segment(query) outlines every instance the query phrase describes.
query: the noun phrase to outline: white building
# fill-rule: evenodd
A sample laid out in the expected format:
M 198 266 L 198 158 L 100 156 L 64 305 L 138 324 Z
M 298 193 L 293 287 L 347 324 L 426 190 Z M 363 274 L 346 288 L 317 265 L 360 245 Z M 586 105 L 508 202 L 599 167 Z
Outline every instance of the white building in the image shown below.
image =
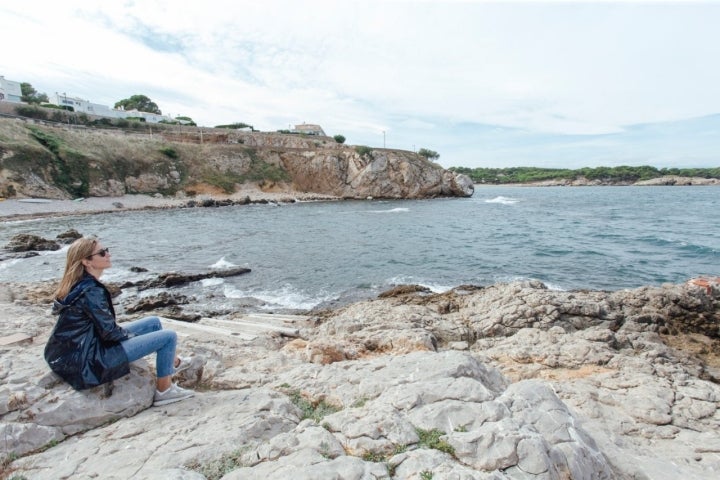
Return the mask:
M 299 133 L 309 135 L 327 136 L 323 130 L 319 125 L 302 123 L 302 125 L 295 125 L 294 133 Z
M 7 80 L 2 76 L 0 74 L 0 101 L 17 102 L 21 102 L 22 92 L 21 87 L 21 83 L 13 81 Z
M 172 123 L 173 119 L 169 116 L 146 112 L 141 112 L 137 110 L 131 110 L 115 109 L 104 105 L 93 103 L 78 97 L 69 96 L 65 93 L 56 93 L 49 98 L 49 103 L 61 106 L 72 107 L 73 111 L 86 114 L 114 118 L 144 118 L 147 123 L 158 123 L 164 120 Z

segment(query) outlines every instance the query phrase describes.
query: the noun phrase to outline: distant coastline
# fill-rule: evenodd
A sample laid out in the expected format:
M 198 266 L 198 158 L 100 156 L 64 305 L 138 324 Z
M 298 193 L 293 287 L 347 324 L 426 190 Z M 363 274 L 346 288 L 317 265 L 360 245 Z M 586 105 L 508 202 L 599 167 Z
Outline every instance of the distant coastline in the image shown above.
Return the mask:
M 603 180 L 590 180 L 584 177 L 573 179 L 558 178 L 532 182 L 501 182 L 497 183 L 483 182 L 474 182 L 475 187 L 492 186 L 542 187 L 567 186 L 720 186 L 720 179 L 714 178 L 692 177 L 685 177 L 673 175 L 669 175 L 640 181 L 614 181 L 605 179 Z

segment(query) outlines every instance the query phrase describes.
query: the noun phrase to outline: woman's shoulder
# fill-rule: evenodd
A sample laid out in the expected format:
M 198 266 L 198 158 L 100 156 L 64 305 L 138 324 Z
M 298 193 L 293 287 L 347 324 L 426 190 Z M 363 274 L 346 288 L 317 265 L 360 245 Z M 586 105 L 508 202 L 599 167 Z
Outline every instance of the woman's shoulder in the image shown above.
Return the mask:
M 71 288 L 70 292 L 61 303 L 67 305 L 72 303 L 89 293 L 103 292 L 106 290 L 105 286 L 94 277 L 90 275 L 85 275 Z

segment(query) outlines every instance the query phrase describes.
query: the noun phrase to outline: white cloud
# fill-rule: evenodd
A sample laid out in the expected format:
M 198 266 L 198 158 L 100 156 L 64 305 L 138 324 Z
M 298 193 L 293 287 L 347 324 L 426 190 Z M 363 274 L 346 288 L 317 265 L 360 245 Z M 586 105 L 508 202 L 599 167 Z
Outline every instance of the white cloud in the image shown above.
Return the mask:
M 243 121 L 269 131 L 304 121 L 323 124 L 328 132 L 345 134 L 349 142 L 379 145 L 385 130 L 389 146 L 400 148 L 447 146 L 455 158 L 469 162 L 474 158 L 472 137 L 459 137 L 454 124 L 494 125 L 545 134 L 588 135 L 621 133 L 633 124 L 681 120 L 720 112 L 720 67 L 716 61 L 720 53 L 720 6 L 710 2 L 602 2 L 342 1 L 208 1 L 179 4 L 170 0 L 109 2 L 70 0 L 62 2 L 31 2 L 0 7 L 3 22 L 0 44 L 16 46 L 0 57 L 0 75 L 31 83 L 40 91 L 64 91 L 110 105 L 137 92 L 149 95 L 167 113 L 186 115 L 205 125 Z M 517 148 L 525 164 L 531 164 L 533 152 Z M 455 145 L 468 145 L 461 153 Z

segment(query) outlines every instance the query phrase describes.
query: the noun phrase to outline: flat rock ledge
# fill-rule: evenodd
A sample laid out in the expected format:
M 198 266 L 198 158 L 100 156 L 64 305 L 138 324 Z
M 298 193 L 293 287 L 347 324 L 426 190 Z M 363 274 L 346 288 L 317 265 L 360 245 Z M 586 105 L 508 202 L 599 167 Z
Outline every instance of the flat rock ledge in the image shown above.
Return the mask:
M 298 339 L 271 333 L 248 341 L 200 332 L 180 335 L 182 353 L 193 355 L 192 365 L 178 381 L 198 392 L 194 398 L 162 407 L 152 407 L 154 369 L 145 359 L 132 364 L 131 373 L 109 386 L 76 393 L 47 370 L 41 352 L 54 321 L 46 305 L 39 305 L 17 285 L 0 285 L 0 353 L 0 434 L 3 460 L 0 478 L 53 479 L 266 479 L 271 478 L 359 480 L 364 479 L 704 479 L 720 477 L 720 287 L 717 279 L 701 279 L 682 284 L 617 291 L 553 291 L 536 281 L 461 287 L 437 295 L 418 287 L 401 288 L 373 300 L 358 302 L 333 311 L 311 312 L 314 326 L 303 329 Z

